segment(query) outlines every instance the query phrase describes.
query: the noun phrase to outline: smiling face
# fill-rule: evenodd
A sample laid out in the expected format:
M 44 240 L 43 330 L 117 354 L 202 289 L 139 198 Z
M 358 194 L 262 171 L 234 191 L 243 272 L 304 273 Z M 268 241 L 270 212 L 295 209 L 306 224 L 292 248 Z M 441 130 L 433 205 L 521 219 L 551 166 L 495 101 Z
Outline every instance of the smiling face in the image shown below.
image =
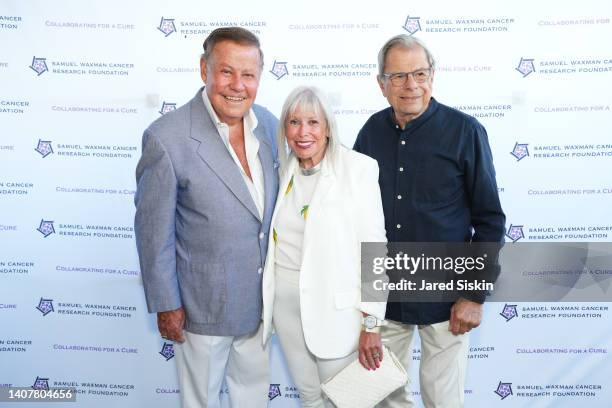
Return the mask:
M 201 76 L 206 86 L 206 92 L 217 115 L 221 121 L 229 125 L 235 124 L 241 121 L 253 104 L 256 97 L 261 71 L 260 53 L 257 47 L 249 45 L 243 45 L 230 41 L 223 41 L 216 44 L 208 61 L 202 58 L 200 62 L 201 70 Z
M 383 94 L 393 108 L 396 119 L 403 129 L 407 123 L 421 115 L 427 108 L 431 99 L 433 79 L 434 74 L 433 69 L 430 76 L 424 83 L 417 83 L 410 74 L 405 84 L 401 86 L 394 86 L 389 79 L 379 78 L 379 85 Z M 395 46 L 388 51 L 385 61 L 385 73 L 411 72 L 430 67 L 425 51 L 420 47 L 416 47 L 409 49 L 402 46 Z
M 301 167 L 306 168 L 310 168 L 316 166 L 324 157 L 327 144 L 328 128 L 326 120 L 320 113 L 310 109 L 303 109 L 299 107 L 293 113 L 288 115 L 285 124 L 285 133 L 288 145 L 300 162 Z

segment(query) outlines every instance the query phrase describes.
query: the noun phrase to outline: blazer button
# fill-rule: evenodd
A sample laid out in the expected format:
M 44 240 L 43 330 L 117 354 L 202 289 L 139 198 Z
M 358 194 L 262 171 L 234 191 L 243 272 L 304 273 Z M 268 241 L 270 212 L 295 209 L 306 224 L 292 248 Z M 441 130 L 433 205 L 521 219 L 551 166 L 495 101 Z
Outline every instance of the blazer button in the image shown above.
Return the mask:
M 257 272 L 258 274 L 262 274 L 263 270 L 261 267 L 259 268 L 258 268 Z
M 260 232 L 259 237 L 260 240 L 263 240 L 265 235 L 263 232 Z

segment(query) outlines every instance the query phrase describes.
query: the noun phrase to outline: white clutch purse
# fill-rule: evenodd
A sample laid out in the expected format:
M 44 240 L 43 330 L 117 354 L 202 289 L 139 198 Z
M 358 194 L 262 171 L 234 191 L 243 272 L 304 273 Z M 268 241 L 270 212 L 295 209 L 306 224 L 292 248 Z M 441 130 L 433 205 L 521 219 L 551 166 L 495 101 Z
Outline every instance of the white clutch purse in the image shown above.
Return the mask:
M 379 368 L 373 371 L 366 370 L 357 359 L 347 366 L 341 371 L 321 385 L 322 390 L 337 408 L 371 408 L 391 393 L 400 387 L 406 385 L 409 381 L 408 375 L 404 368 L 395 355 L 383 346 L 383 359 Z

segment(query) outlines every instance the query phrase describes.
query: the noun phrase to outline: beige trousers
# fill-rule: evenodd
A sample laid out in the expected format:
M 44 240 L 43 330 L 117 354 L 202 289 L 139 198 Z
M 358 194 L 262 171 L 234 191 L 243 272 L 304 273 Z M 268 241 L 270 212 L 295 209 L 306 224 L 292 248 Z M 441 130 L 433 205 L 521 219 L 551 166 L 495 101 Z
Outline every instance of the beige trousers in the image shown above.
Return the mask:
M 421 340 L 421 350 L 419 374 L 421 397 L 426 408 L 460 408 L 464 406 L 464 389 L 469 343 L 469 334 L 455 335 L 448 330 L 450 322 L 446 321 L 430 325 L 419 325 L 418 329 Z M 383 342 L 397 357 L 409 372 L 413 356 L 411 346 L 415 325 L 404 324 L 389 320 L 387 325 L 383 327 L 381 333 Z M 414 402 L 410 393 L 410 385 L 406 385 L 393 393 L 379 404 L 379 408 L 399 408 L 414 407 Z

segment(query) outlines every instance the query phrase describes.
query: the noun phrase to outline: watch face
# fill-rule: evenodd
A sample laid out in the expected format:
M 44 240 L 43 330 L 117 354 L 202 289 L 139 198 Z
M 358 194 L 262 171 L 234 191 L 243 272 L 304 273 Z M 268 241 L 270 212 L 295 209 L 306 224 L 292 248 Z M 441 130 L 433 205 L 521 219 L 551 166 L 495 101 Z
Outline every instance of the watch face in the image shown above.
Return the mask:
M 376 317 L 370 315 L 370 316 L 365 317 L 364 322 L 364 326 L 369 329 L 376 327 L 377 320 Z

